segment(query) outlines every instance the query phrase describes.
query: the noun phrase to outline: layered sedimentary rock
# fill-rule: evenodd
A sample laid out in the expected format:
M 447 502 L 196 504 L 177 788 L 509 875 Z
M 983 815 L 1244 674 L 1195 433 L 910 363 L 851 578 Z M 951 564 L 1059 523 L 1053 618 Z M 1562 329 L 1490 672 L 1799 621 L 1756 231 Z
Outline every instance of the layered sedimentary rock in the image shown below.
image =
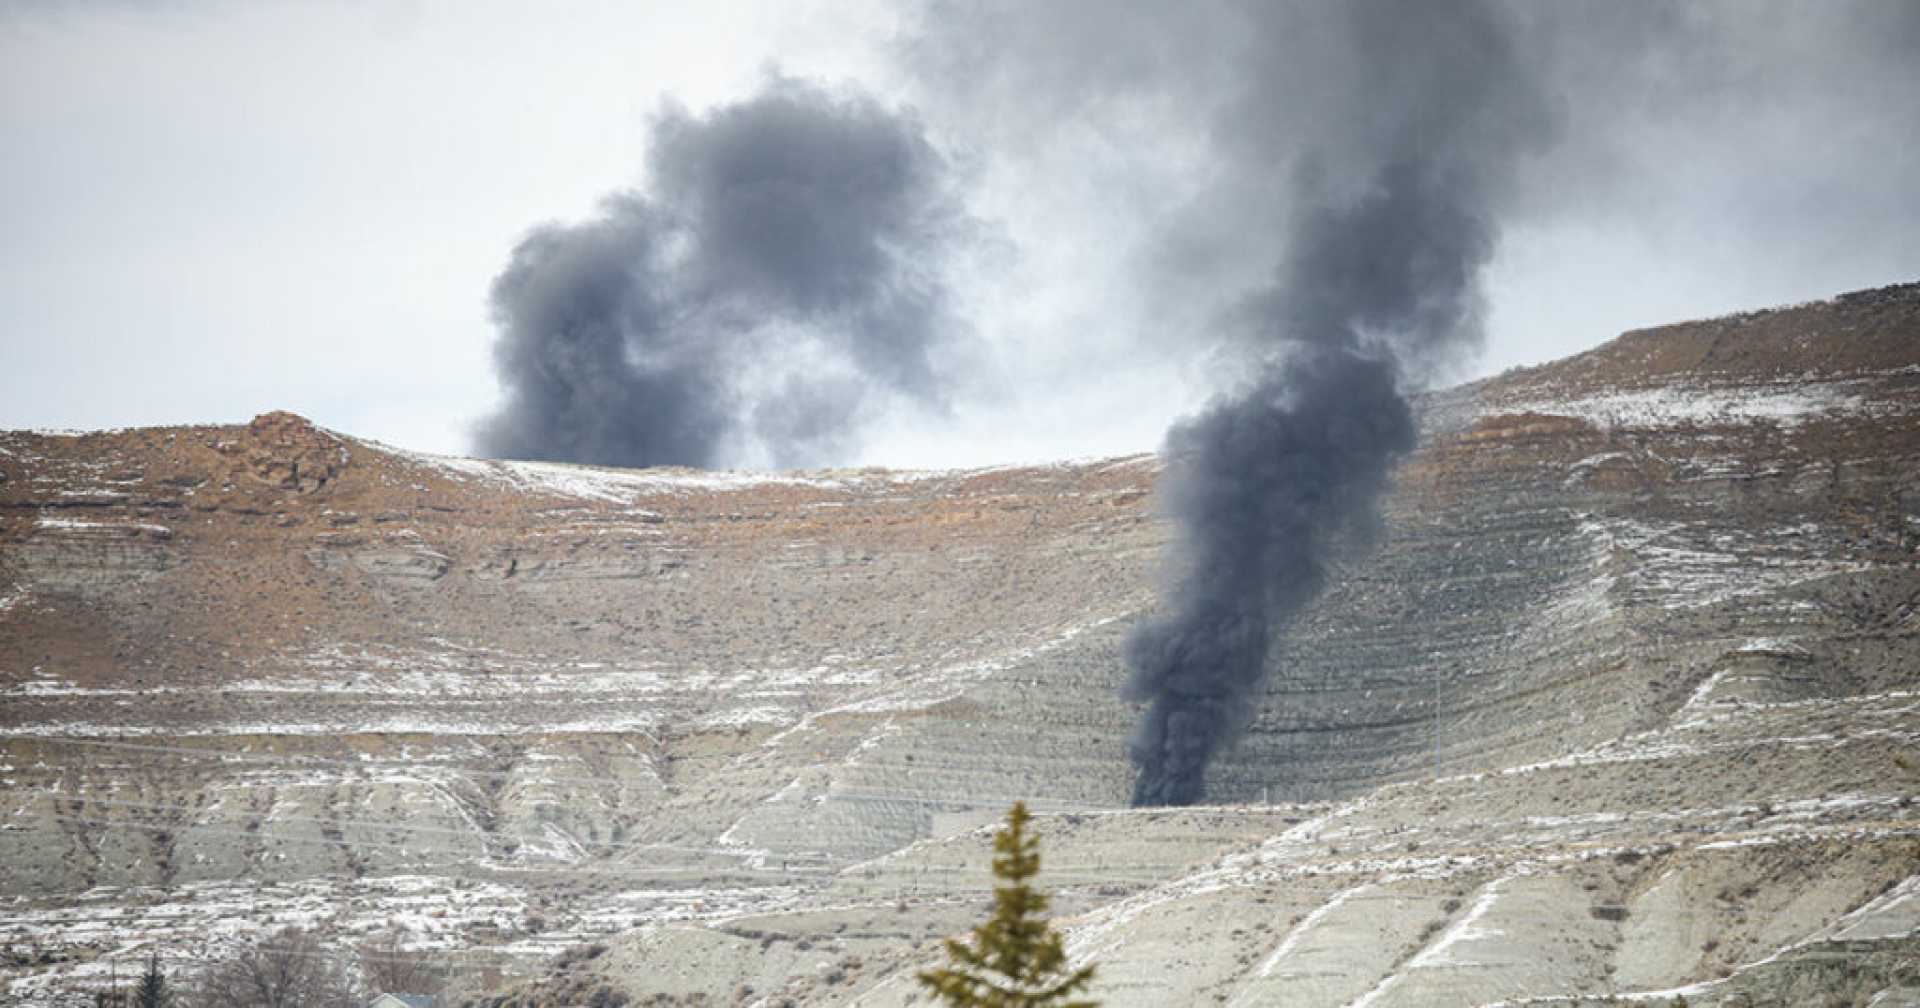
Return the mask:
M 1153 512 L 1154 458 L 966 472 L 737 474 L 603 469 L 421 457 L 269 414 L 246 426 L 0 436 L 0 889 L 16 999 L 89 988 L 147 942 L 186 961 L 199 934 L 308 919 L 347 935 L 402 919 L 420 941 L 549 992 L 610 990 L 745 1003 L 900 1003 L 944 936 L 977 921 L 987 880 L 984 825 L 1016 797 L 1034 804 L 1074 955 L 1098 962 L 1107 1004 L 1462 1004 L 1685 988 L 1689 1001 L 1783 998 L 1814 985 L 1897 998 L 1916 953 L 1920 707 L 1920 287 L 1907 285 L 1789 309 L 1630 333 L 1594 352 L 1425 397 L 1422 448 L 1401 467 L 1377 549 L 1345 559 L 1331 592 L 1280 640 L 1262 707 L 1208 777 L 1211 808 L 1131 811 L 1119 641 L 1152 602 L 1167 530 Z M 594 936 L 612 949 L 542 979 L 544 955 Z

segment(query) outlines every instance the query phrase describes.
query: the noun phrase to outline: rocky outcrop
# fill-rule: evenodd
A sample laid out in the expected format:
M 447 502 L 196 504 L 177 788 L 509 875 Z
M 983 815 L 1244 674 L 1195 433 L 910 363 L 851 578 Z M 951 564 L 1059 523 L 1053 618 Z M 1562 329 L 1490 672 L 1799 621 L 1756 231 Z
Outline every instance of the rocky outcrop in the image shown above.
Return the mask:
M 17 569 L 19 578 L 39 591 L 109 598 L 173 567 L 178 555 L 166 545 L 173 537 L 172 529 L 165 525 L 133 521 L 112 521 L 42 516 L 29 534 L 10 554 L 11 565 Z
M 244 459 L 247 473 L 261 483 L 274 488 L 302 494 L 316 493 L 339 477 L 350 456 L 341 439 L 316 427 L 303 418 L 289 412 L 272 412 L 255 417 L 246 427 L 248 437 L 243 441 L 223 442 L 232 453 Z

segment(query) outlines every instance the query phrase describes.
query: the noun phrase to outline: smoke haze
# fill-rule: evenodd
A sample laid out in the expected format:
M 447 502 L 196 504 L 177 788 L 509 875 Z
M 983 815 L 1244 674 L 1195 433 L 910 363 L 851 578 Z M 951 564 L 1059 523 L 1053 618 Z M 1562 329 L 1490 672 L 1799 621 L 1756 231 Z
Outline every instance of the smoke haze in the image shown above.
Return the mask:
M 889 396 L 936 409 L 944 402 L 937 356 L 956 330 L 938 272 L 963 225 L 947 192 L 944 166 L 915 121 L 864 98 L 836 96 L 797 81 L 776 80 L 758 97 L 696 117 L 671 107 L 654 121 L 648 160 L 649 191 L 610 196 L 592 221 L 539 226 L 520 242 L 492 290 L 496 369 L 508 394 L 503 408 L 479 427 L 479 447 L 486 455 L 635 467 L 665 464 L 704 466 L 739 460 L 783 466 L 835 461 L 846 454 L 865 410 Z

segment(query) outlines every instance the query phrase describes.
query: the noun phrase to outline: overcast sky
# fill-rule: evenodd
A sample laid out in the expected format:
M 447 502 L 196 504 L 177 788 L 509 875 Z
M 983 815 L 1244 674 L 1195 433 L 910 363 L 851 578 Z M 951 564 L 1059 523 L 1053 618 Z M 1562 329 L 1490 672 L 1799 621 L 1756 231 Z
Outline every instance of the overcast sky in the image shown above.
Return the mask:
M 1288 109 L 1315 80 L 1241 38 L 1242 4 L 1019 3 L 20 3 L 0 7 L 0 427 L 91 427 L 240 421 L 273 408 L 407 448 L 458 454 L 552 437 L 551 388 L 513 400 L 495 365 L 496 344 L 537 353 L 547 320 L 571 313 L 588 247 L 659 257 L 647 283 L 606 302 L 627 355 L 712 353 L 667 374 L 697 374 L 673 394 L 708 394 L 725 417 L 700 441 L 709 464 L 969 465 L 1152 450 L 1170 423 L 1234 380 L 1216 336 L 1223 309 L 1271 273 L 1288 248 L 1286 190 L 1265 180 L 1258 157 L 1288 158 L 1289 115 L 1258 116 L 1256 143 L 1240 134 L 1248 101 Z M 1547 116 L 1497 204 L 1497 244 L 1482 277 L 1484 344 L 1432 380 L 1470 377 L 1579 352 L 1631 327 L 1793 302 L 1920 276 L 1920 4 L 1740 1 L 1706 5 L 1516 4 L 1510 27 Z M 820 255 L 769 251 L 717 182 L 773 158 L 836 222 Z M 600 442 L 653 416 L 625 409 Z M 859 185 L 823 184 L 819 172 L 858 174 Z M 831 137 L 800 169 L 791 152 Z

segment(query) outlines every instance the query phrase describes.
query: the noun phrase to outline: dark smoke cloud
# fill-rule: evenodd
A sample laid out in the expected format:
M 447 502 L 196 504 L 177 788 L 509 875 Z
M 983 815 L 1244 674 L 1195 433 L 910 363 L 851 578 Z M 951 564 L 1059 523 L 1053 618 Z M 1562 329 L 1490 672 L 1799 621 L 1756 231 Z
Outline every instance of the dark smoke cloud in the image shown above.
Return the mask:
M 1204 796 L 1203 773 L 1215 752 L 1243 728 L 1265 674 L 1276 625 L 1320 595 L 1334 550 L 1353 546 L 1370 532 L 1377 497 L 1386 485 L 1392 459 L 1413 447 L 1414 424 L 1389 362 L 1337 348 L 1312 347 L 1260 375 L 1252 388 L 1178 425 L 1168 436 L 1163 496 L 1179 527 L 1183 579 L 1169 594 L 1166 613 L 1135 625 L 1125 651 L 1132 674 L 1124 695 L 1149 704 L 1128 751 L 1139 770 L 1135 804 L 1191 804 Z
M 1257 359 L 1251 386 L 1177 426 L 1168 437 L 1165 500 L 1179 529 L 1180 578 L 1163 599 L 1164 613 L 1137 625 L 1128 641 L 1128 697 L 1149 705 L 1129 751 L 1139 769 L 1135 804 L 1188 804 L 1203 798 L 1207 762 L 1240 731 L 1266 674 L 1275 631 L 1321 593 L 1334 551 L 1365 540 L 1394 461 L 1414 446 L 1414 422 L 1401 388 L 1439 362 L 1478 345 L 1480 312 L 1477 277 L 1495 251 L 1496 215 L 1520 157 L 1546 140 L 1548 120 L 1534 81 L 1524 72 L 1501 13 L 1478 3 L 1416 4 L 1368 1 L 1273 12 L 1259 27 L 1273 51 L 1218 125 L 1237 162 L 1270 166 L 1286 180 L 1288 251 L 1271 284 L 1244 299 L 1222 323 Z
M 733 457 L 781 465 L 816 464 L 843 456 L 873 399 L 890 395 L 936 409 L 944 402 L 938 354 L 956 330 L 938 273 L 963 231 L 940 160 L 916 121 L 864 98 L 836 96 L 800 82 L 776 79 L 759 97 L 699 116 L 671 108 L 655 120 L 648 161 L 649 192 L 611 196 L 587 223 L 538 227 L 523 239 L 492 289 L 492 306 L 500 333 L 494 354 L 507 402 L 478 429 L 482 455 L 637 467 L 662 464 L 709 466 Z
M 1129 225 L 1090 228 L 1092 237 L 1146 235 L 1106 300 L 1143 307 L 1117 322 L 1156 331 L 1188 359 L 1210 359 L 1227 394 L 1168 434 L 1163 500 L 1176 526 L 1170 588 L 1128 639 L 1129 697 L 1148 706 L 1129 751 L 1139 768 L 1137 803 L 1187 803 L 1203 798 L 1206 765 L 1250 718 L 1283 628 L 1323 590 L 1331 557 L 1366 542 L 1394 462 L 1414 444 L 1406 393 L 1457 371 L 1482 341 L 1482 280 L 1504 233 L 1523 227 L 1602 236 L 1593 251 L 1618 272 L 1623 236 L 1653 235 L 1652 245 L 1730 257 L 1725 271 L 1782 272 L 1784 263 L 1912 261 L 1909 221 L 1920 206 L 1920 154 L 1904 139 L 1920 128 L 1920 6 L 1864 0 L 1567 1 L 1317 2 L 1202 0 L 1176 5 L 1067 0 L 1038 4 L 930 1 L 901 49 L 934 113 L 978 137 L 1007 173 L 1072 198 L 1080 175 L 1128 181 L 1100 192 Z M 1592 287 L 1567 293 L 1569 316 L 1606 296 Z M 1647 261 L 1643 283 L 1667 268 Z
M 1172 302 L 1199 301 L 1201 323 L 1190 330 L 1223 363 L 1233 390 L 1168 433 L 1162 503 L 1176 525 L 1171 578 L 1158 613 L 1136 625 L 1127 643 L 1127 698 L 1147 705 L 1128 752 L 1138 768 L 1137 804 L 1186 804 L 1202 799 L 1207 763 L 1245 727 L 1268 672 L 1279 630 L 1323 591 L 1333 557 L 1369 541 L 1393 465 L 1415 442 L 1407 391 L 1477 348 L 1481 333 L 1480 273 L 1494 254 L 1501 216 L 1513 200 L 1521 163 L 1552 140 L 1554 111 L 1516 40 L 1519 24 L 1495 3 L 1358 0 L 1339 3 L 1201 2 L 1176 9 L 1151 4 L 1117 16 L 1108 4 L 1030 15 L 1077 26 L 982 28 L 996 19 L 936 4 L 929 20 L 950 19 L 911 44 L 936 77 L 944 73 L 1004 102 L 1015 96 L 1050 120 L 1110 120 L 1123 139 L 1154 138 L 1206 169 L 1197 185 L 1142 193 L 1138 209 L 1156 218 L 1159 246 L 1139 258 L 1141 282 Z M 971 70 L 941 62 L 941 51 L 979 54 L 1003 46 L 1012 54 Z M 1075 51 L 1029 52 L 1047 37 L 1073 38 Z M 1132 150 L 1135 145 L 1105 137 L 1087 149 Z
M 1093 300 L 1119 306 L 1101 339 L 1133 356 L 1156 343 L 1167 359 L 1211 361 L 1216 385 L 1235 390 L 1168 434 L 1163 499 L 1176 524 L 1172 587 L 1128 641 L 1129 697 L 1149 706 L 1129 751 L 1140 769 L 1136 801 L 1177 804 L 1202 798 L 1205 766 L 1249 718 L 1284 624 L 1319 594 L 1335 551 L 1364 542 L 1394 460 L 1413 445 L 1405 392 L 1460 372 L 1482 340 L 1482 283 L 1503 234 L 1572 236 L 1577 266 L 1534 266 L 1522 276 L 1583 279 L 1579 288 L 1527 294 L 1560 304 L 1552 326 L 1580 331 L 1587 310 L 1619 311 L 1618 285 L 1657 286 L 1675 264 L 1712 277 L 1809 275 L 1844 261 L 1858 285 L 1901 278 L 1917 249 L 1908 223 L 1920 209 L 1920 147 L 1905 141 L 1920 130 L 1920 5 L 1869 0 L 1564 0 L 1338 0 L 1195 0 L 1177 5 L 1096 0 L 927 0 L 899 51 L 933 116 L 975 138 L 1021 210 L 1079 198 L 1087 209 L 1084 247 L 1118 246 L 1119 278 Z M 1627 249 L 1706 257 L 1708 262 L 1623 261 Z

